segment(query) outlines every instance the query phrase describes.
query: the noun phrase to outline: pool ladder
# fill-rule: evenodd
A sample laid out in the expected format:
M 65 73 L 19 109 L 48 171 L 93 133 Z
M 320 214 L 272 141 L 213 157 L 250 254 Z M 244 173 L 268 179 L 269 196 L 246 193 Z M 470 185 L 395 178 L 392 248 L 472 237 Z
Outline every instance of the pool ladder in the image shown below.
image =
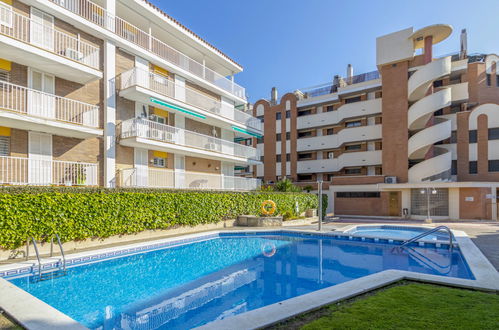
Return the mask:
M 59 268 L 56 270 L 50 270 L 46 272 L 42 272 L 42 267 L 40 255 L 36 241 L 33 236 L 31 238 L 37 259 L 38 263 L 38 277 L 33 277 L 39 281 L 51 279 L 59 277 L 66 275 L 66 262 L 65 255 L 59 235 L 55 234 L 57 241 L 58 245 L 60 249 L 62 260 L 58 261 Z M 52 237 L 51 240 L 50 253 L 50 257 L 54 256 L 53 255 L 53 251 L 54 237 Z M 29 256 L 29 244 L 27 244 L 27 259 Z
M 454 239 L 452 232 L 449 227 L 445 226 L 438 226 L 438 227 L 431 229 L 420 234 L 410 239 L 403 242 L 400 247 L 402 247 L 406 246 L 411 243 L 415 242 L 420 239 L 435 232 L 442 230 L 446 230 L 448 232 L 449 238 L 449 250 L 453 250 L 453 237 Z

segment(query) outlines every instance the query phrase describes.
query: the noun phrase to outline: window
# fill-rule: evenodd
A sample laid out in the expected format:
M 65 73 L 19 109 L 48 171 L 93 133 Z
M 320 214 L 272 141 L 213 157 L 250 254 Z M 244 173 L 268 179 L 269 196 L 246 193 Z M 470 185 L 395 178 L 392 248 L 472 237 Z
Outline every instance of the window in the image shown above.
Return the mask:
M 149 120 L 162 124 L 166 124 L 167 123 L 167 119 L 165 117 L 159 116 L 155 114 L 151 114 L 149 117 Z
M 281 133 L 277 133 L 276 136 L 276 141 L 281 141 Z
M 358 127 L 362 125 L 362 122 L 359 120 L 355 121 L 347 122 L 345 126 L 348 128 L 353 127 Z
M 327 158 L 329 159 L 333 159 L 334 157 L 334 152 L 332 151 L 328 152 L 327 153 Z
M 289 162 L 290 160 L 290 154 L 286 154 L 286 161 Z
M 351 175 L 356 174 L 361 174 L 361 168 L 348 168 L 346 169 L 345 170 L 345 174 Z
M 312 135 L 312 131 L 306 131 L 304 132 L 298 132 L 298 138 L 309 137 L 313 136 Z
M 258 119 L 263 123 L 264 121 L 264 115 L 259 116 L 255 117 Z
M 337 192 L 336 195 L 337 198 L 380 198 L 380 192 Z
M 451 132 L 450 143 L 457 143 L 457 131 L 453 131 Z
M 330 105 L 326 107 L 326 112 L 329 112 L 334 111 L 334 106 L 332 105 Z
M 286 140 L 290 140 L 290 132 L 286 132 Z
M 488 171 L 491 172 L 499 172 L 499 160 L 489 160 L 488 165 Z
M 325 181 L 332 181 L 332 180 L 334 176 L 334 174 L 328 173 L 330 174 L 325 174 Z
M 9 150 L 10 144 L 10 137 L 6 136 L 0 136 L 0 156 L 9 156 L 10 152 Z
M 439 87 L 443 86 L 443 80 L 437 80 L 433 82 L 433 87 Z
M 360 145 L 362 144 L 356 144 L 354 145 L 349 145 L 345 146 L 345 150 L 349 151 L 360 150 L 362 146 Z
M 301 153 L 303 154 L 298 154 L 298 160 L 300 160 L 311 159 L 312 157 L 312 153 Z
M 486 76 L 486 80 L 487 86 L 489 86 L 490 88 L 491 84 L 491 74 L 487 74 Z
M 472 130 L 470 131 L 469 132 L 469 143 L 477 143 L 477 130 Z
M 162 167 L 162 168 L 166 167 L 166 158 L 158 157 L 154 157 L 153 160 L 153 166 L 156 167 Z
M 311 181 L 313 178 L 312 174 L 298 174 L 297 178 L 299 182 L 300 181 Z
M 496 75 L 496 86 L 499 87 L 499 75 Z
M 469 174 L 476 174 L 478 173 L 477 168 L 477 161 L 470 161 L 469 164 Z
M 361 101 L 361 96 L 357 96 L 355 97 L 350 98 L 346 99 L 345 98 L 345 103 L 347 104 Z
M 290 118 L 291 117 L 291 113 L 290 110 L 287 110 L 285 114 L 286 118 Z
M 327 129 L 326 130 L 326 135 L 332 135 L 334 134 L 334 130 L 333 128 L 329 128 Z
M 260 156 L 260 161 L 263 162 L 264 162 L 264 156 L 262 156 L 264 155 Z
M 281 112 L 277 112 L 276 115 L 276 120 L 280 120 L 282 117 L 282 116 Z
M 262 137 L 258 137 L 257 140 L 257 144 L 261 144 L 265 142 L 264 141 L 263 135 Z
M 461 105 L 455 105 L 457 106 L 452 106 L 450 110 L 451 113 L 456 113 L 461 111 Z
M 312 110 L 308 109 L 310 110 L 299 111 L 297 115 L 298 117 L 312 114 Z
M 276 162 L 280 163 L 281 161 L 281 155 L 279 154 L 280 155 L 276 155 Z
M 435 117 L 436 116 L 440 116 L 443 115 L 443 109 L 440 109 L 434 112 Z
M 452 160 L 451 167 L 451 175 L 457 175 L 457 160 Z
M 488 140 L 499 140 L 499 128 L 490 128 L 488 131 Z
M 1 2 L 0 3 L 0 24 L 7 27 L 11 28 L 12 26 L 13 15 L 11 7 Z

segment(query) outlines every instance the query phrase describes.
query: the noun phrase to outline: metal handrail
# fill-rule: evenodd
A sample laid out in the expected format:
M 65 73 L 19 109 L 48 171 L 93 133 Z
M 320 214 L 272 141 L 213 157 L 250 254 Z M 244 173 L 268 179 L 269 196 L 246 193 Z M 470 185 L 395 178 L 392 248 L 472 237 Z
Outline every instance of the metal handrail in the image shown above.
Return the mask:
M 66 271 L 66 260 L 64 251 L 61 243 L 60 236 L 57 234 L 55 234 L 60 250 L 62 258 L 62 263 L 64 274 Z
M 452 242 L 453 238 L 453 236 L 452 232 L 449 227 L 445 226 L 438 226 L 438 227 L 431 229 L 420 234 L 408 240 L 407 240 L 401 244 L 401 248 L 420 239 L 428 235 L 443 229 L 447 231 L 449 236 L 449 249 L 452 250 L 453 246 Z
M 41 265 L 41 261 L 38 248 L 35 240 L 34 237 L 31 238 L 35 251 L 38 262 L 38 267 L 39 275 L 41 278 L 41 270 L 42 266 Z

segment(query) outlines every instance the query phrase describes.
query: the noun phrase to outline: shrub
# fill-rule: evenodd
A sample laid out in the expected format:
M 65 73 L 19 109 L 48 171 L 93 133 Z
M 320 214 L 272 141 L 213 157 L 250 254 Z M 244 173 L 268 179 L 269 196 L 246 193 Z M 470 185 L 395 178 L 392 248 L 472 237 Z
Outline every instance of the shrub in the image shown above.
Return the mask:
M 119 189 L 60 187 L 9 187 L 0 189 L 0 247 L 10 249 L 19 247 L 30 237 L 40 240 L 46 235 L 59 234 L 63 241 L 80 240 L 91 238 L 104 238 L 115 235 L 132 234 L 147 230 L 164 229 L 181 225 L 194 226 L 200 224 L 215 223 L 225 219 L 230 219 L 242 214 L 260 215 L 260 205 L 265 200 L 270 199 L 277 203 L 277 214 L 283 214 L 287 211 L 294 210 L 296 201 L 298 201 L 299 213 L 311 208 L 317 208 L 317 198 L 314 194 L 298 193 L 262 192 L 230 192 L 141 189 Z
M 303 190 L 298 186 L 294 185 L 290 179 L 286 178 L 283 179 L 275 183 L 274 189 L 275 191 L 284 192 L 300 192 Z

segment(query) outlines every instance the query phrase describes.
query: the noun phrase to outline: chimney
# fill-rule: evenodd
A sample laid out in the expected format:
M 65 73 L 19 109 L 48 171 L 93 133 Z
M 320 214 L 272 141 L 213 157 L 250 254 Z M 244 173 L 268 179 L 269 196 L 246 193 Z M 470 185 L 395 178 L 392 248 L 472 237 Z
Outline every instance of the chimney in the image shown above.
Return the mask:
M 466 29 L 462 29 L 461 31 L 460 40 L 460 51 L 459 58 L 461 59 L 465 59 L 467 56 L 467 34 Z
M 276 87 L 272 87 L 271 94 L 271 103 L 272 105 L 276 105 L 277 103 L 278 96 L 278 92 Z
M 353 80 L 353 66 L 350 64 L 348 64 L 347 69 L 347 84 L 351 84 L 353 83 L 352 78 Z

